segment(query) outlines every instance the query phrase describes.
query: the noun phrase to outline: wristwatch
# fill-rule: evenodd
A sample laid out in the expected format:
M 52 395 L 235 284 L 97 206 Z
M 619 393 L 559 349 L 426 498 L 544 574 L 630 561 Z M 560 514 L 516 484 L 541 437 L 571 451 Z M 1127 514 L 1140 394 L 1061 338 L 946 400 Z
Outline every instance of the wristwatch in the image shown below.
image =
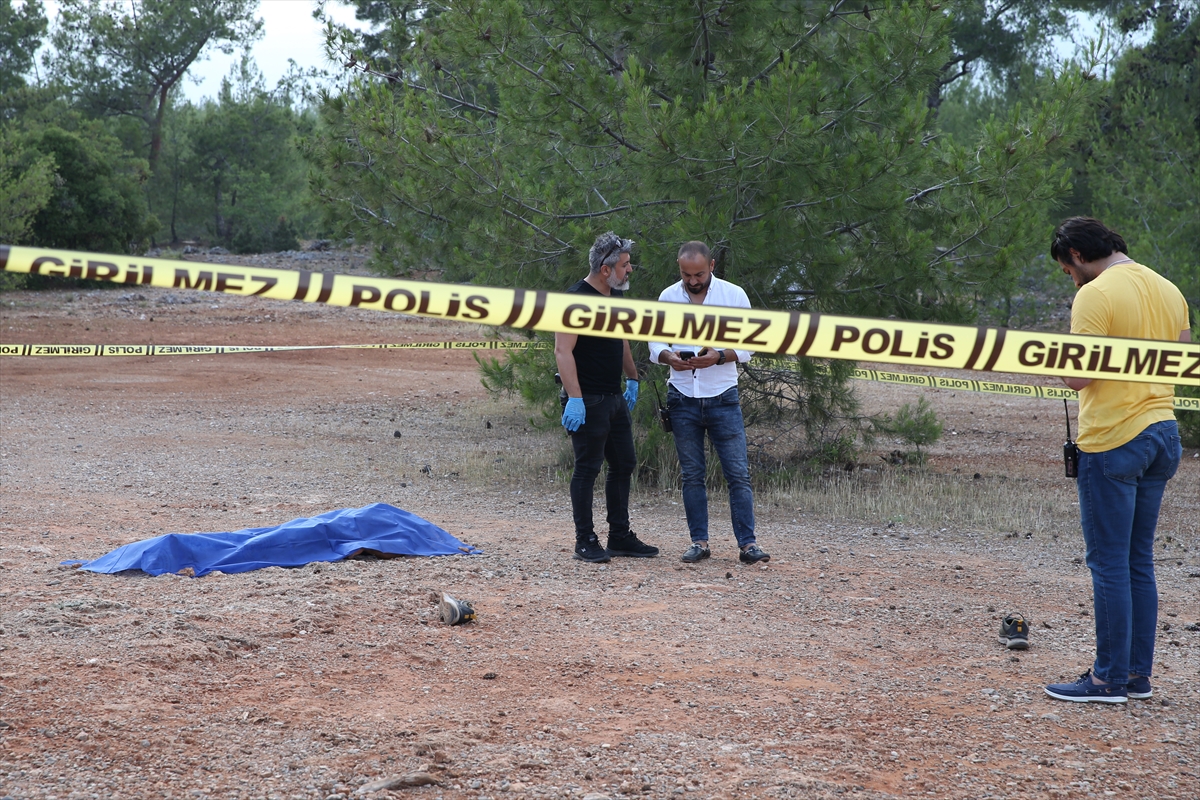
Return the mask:
M 719 352 L 719 356 L 717 361 L 717 365 L 721 365 L 725 363 L 727 359 L 726 356 L 726 351 L 723 349 Z

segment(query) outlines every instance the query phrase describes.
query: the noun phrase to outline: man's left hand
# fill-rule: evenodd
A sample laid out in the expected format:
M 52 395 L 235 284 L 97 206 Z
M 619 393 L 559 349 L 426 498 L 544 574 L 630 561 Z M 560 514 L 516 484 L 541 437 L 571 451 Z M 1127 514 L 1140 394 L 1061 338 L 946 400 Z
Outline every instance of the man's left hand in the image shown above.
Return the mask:
M 637 400 L 639 389 L 639 381 L 627 378 L 626 383 L 626 389 L 623 396 L 629 411 L 632 412 Z

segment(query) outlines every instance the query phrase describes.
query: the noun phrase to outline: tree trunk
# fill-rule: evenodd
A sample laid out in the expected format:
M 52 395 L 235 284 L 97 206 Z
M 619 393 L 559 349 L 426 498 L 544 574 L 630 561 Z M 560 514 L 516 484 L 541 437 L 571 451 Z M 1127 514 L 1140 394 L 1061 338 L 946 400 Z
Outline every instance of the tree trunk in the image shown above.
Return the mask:
M 165 85 L 159 88 L 157 110 L 151 122 L 151 137 L 149 157 L 149 170 L 152 176 L 157 173 L 157 168 L 162 147 L 162 133 L 165 111 L 167 107 L 170 85 Z
M 214 180 L 215 220 L 215 231 L 218 238 L 223 244 L 228 240 L 227 223 L 222 211 L 222 207 L 223 195 L 220 176 L 217 176 Z

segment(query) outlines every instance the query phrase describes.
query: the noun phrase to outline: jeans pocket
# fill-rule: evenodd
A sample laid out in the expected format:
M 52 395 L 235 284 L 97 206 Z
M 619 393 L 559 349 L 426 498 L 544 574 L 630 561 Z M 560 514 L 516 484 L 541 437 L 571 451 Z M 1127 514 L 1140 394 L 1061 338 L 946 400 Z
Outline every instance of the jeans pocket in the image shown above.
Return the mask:
M 1152 447 L 1151 435 L 1143 432 L 1128 443 L 1102 454 L 1103 474 L 1107 479 L 1128 482 L 1136 481 L 1144 474 L 1149 466 L 1150 454 Z
M 1177 431 L 1166 436 L 1167 441 L 1169 464 L 1167 478 L 1169 480 L 1174 477 L 1180 465 L 1182 458 L 1182 449 L 1181 436 Z
M 740 401 L 739 397 L 738 388 L 734 386 L 724 392 L 720 395 L 720 403 L 723 405 L 738 405 Z

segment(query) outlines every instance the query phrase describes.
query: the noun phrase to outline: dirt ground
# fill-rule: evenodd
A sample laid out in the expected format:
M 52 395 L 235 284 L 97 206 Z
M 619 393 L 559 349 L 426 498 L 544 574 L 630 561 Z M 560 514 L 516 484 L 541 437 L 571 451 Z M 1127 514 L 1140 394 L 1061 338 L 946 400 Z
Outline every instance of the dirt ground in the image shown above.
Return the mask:
M 1074 525 L 1048 536 L 811 515 L 776 499 L 758 503 L 759 540 L 773 560 L 756 568 L 738 564 L 725 504 L 713 504 L 713 559 L 694 566 L 677 561 L 688 541 L 678 492 L 639 491 L 632 504 L 633 527 L 664 556 L 594 566 L 571 560 L 570 498 L 555 466 L 563 435 L 530 428 L 528 410 L 484 392 L 471 353 L 454 351 L 314 351 L 228 356 L 149 358 L 4 358 L 0 373 L 0 798 L 517 798 L 725 797 L 818 798 L 1200 798 L 1200 457 L 1189 450 L 1164 506 L 1158 577 L 1162 600 L 1153 699 L 1112 708 L 1061 703 L 1044 696 L 1042 684 L 1079 675 L 1092 659 L 1091 583 Z M 486 331 L 397 315 L 207 294 L 141 289 L 0 294 L 0 341 L 23 343 L 323 344 L 477 339 Z M 100 575 L 58 565 L 163 533 L 236 530 L 384 501 L 421 515 L 484 551 L 484 556 L 351 561 L 208 577 Z M 1026 479 L 1030 502 L 1072 503 L 1059 463 L 1061 404 L 931 391 L 948 433 L 932 451 L 928 471 Z M 998 619 L 1015 609 L 1034 620 L 1031 649 L 1017 653 L 996 644 Z M 452 628 L 437 622 L 434 599 L 443 590 L 476 604 L 478 622 Z M 918 389 L 861 383 L 867 407 L 887 409 L 916 398 Z M 435 783 L 369 792 L 371 782 L 414 772 Z

